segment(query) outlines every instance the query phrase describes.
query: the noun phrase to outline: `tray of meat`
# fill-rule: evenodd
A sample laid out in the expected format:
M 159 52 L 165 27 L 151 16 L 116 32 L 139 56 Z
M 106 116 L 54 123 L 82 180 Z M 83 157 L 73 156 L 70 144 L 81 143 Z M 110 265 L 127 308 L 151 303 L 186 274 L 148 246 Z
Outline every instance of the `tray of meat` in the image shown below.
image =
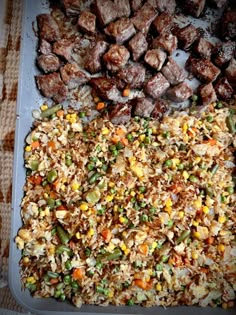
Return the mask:
M 235 314 L 236 276 L 236 207 L 236 157 L 236 4 L 234 0 L 168 0 L 86 0 L 36 1 L 24 0 L 24 13 L 22 25 L 21 56 L 16 123 L 11 238 L 9 268 L 9 282 L 12 293 L 20 304 L 34 314 L 157 314 L 207 314 L 211 315 Z

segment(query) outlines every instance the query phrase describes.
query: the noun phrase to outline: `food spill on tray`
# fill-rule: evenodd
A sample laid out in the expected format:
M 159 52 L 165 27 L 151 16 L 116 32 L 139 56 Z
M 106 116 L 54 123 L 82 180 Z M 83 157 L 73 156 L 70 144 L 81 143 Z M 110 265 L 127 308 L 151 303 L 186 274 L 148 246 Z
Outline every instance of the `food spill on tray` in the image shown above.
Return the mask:
M 227 0 L 213 1 L 195 0 L 174 2 L 176 0 L 120 1 L 103 0 L 89 1 L 64 0 L 53 6 L 50 14 L 41 14 L 37 16 L 39 42 L 37 64 L 42 73 L 36 76 L 36 84 L 43 95 L 57 104 L 50 107 L 45 103 L 34 116 L 38 118 L 26 139 L 25 156 L 26 177 L 25 194 L 21 204 L 22 225 L 15 240 L 22 253 L 20 264 L 23 286 L 29 289 L 34 297 L 53 297 L 61 301 L 69 300 L 79 308 L 82 304 L 162 306 L 188 305 L 233 307 L 235 302 L 236 278 L 235 166 L 236 124 L 235 88 L 236 84 L 236 8 Z M 210 11 L 217 15 L 217 41 L 214 25 L 208 30 L 196 26 L 192 21 L 206 21 Z M 101 114 L 88 123 L 87 106 Z M 178 54 L 185 54 L 186 62 L 180 64 Z

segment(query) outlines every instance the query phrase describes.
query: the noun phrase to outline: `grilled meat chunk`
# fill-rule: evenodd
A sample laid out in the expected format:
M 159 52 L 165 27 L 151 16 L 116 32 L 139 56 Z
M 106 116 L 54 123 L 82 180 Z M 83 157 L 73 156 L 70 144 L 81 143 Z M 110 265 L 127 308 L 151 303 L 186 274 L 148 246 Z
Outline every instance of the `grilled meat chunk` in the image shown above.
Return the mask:
M 158 71 L 160 71 L 165 61 L 167 56 L 165 52 L 163 50 L 159 49 L 152 49 L 147 51 L 144 58 L 145 62 L 153 68 L 157 70 Z
M 232 58 L 228 66 L 225 71 L 225 74 L 228 80 L 232 86 L 236 87 L 236 59 Z
M 51 53 L 50 54 L 44 55 L 43 54 L 38 57 L 37 62 L 38 65 L 40 69 L 42 69 L 45 73 L 54 72 L 58 70 L 60 68 L 61 64 L 61 63 L 58 57 L 55 55 Z
M 220 100 L 228 100 L 232 97 L 233 91 L 233 89 L 229 83 L 226 77 L 221 77 L 217 82 L 214 87 L 217 95 Z
M 120 17 L 129 17 L 131 12 L 129 0 L 114 0 L 115 5 L 116 7 L 117 15 L 118 19 Z
M 166 12 L 172 14 L 174 14 L 176 6 L 176 1 L 174 0 L 148 0 L 147 2 L 153 6 L 156 9 L 160 12 Z
M 152 99 L 150 98 L 144 97 L 142 98 L 137 98 L 133 100 L 134 108 L 134 115 L 137 116 L 146 117 L 146 118 L 150 117 L 153 110 L 155 106 Z
M 213 50 L 212 55 L 213 53 L 213 61 L 218 67 L 222 67 L 224 64 L 228 62 L 233 58 L 235 49 L 236 49 L 236 45 L 235 42 L 229 41 L 228 42 L 217 44 Z
M 111 45 L 110 48 L 107 53 L 104 54 L 103 59 L 106 65 L 107 69 L 113 71 L 117 71 L 125 66 L 130 56 L 130 54 L 128 50 L 127 50 L 125 46 L 114 44 L 115 45 Z
M 187 61 L 186 63 L 186 67 L 193 75 L 197 77 L 200 81 L 208 83 L 212 81 L 216 80 L 216 79 L 220 73 L 220 69 L 215 66 L 210 60 L 206 59 L 205 60 L 203 59 L 194 58 L 190 56 Z
M 161 48 L 167 52 L 167 53 L 171 55 L 177 48 L 177 37 L 173 35 L 170 33 L 166 33 L 162 34 L 158 37 L 153 40 L 152 45 L 153 48 Z
M 52 48 L 51 44 L 47 41 L 43 39 L 40 39 L 39 43 L 38 52 L 44 55 L 47 55 L 51 53 L 52 52 Z
M 49 14 L 41 14 L 37 16 L 37 21 L 39 37 L 41 40 L 43 39 L 49 42 L 53 42 L 59 39 L 60 38 L 60 34 L 58 25 L 51 15 Z
M 216 101 L 217 99 L 217 97 L 213 86 L 212 83 L 210 83 L 203 85 L 199 86 L 198 92 L 200 97 L 201 103 L 203 105 L 207 105 Z
M 220 25 L 221 25 L 221 34 L 223 38 L 232 39 L 236 39 L 236 10 L 226 10 L 222 17 Z
M 112 22 L 106 27 L 104 31 L 108 35 L 114 40 L 115 40 L 117 44 L 122 44 L 133 36 L 136 32 L 134 27 L 129 18 L 122 18 L 114 22 Z
M 200 58 L 209 59 L 211 58 L 212 51 L 214 46 L 213 45 L 213 44 L 201 37 L 196 43 L 194 46 L 194 51 Z
M 193 94 L 193 90 L 184 82 L 182 82 L 175 86 L 168 89 L 166 94 L 167 96 L 170 100 L 178 103 L 181 102 L 188 100 L 191 95 Z
M 134 25 L 135 25 L 136 29 L 145 34 L 147 34 L 149 30 L 151 24 L 157 15 L 156 11 L 155 10 L 150 4 L 146 3 L 139 9 L 139 10 L 135 12 L 134 16 L 131 20 Z
M 187 77 L 187 72 L 182 68 L 170 57 L 169 58 L 167 64 L 163 67 L 161 71 L 162 73 L 169 82 L 172 85 L 176 85 L 179 83 L 184 81 Z
M 74 42 L 72 40 L 66 39 L 62 39 L 57 41 L 53 44 L 53 50 L 52 48 L 53 53 L 62 57 L 69 62 L 71 62 L 73 61 L 72 54 L 74 46 Z
M 163 117 L 164 113 L 168 110 L 168 103 L 167 101 L 160 98 L 156 100 L 154 108 L 151 114 L 151 118 L 152 117 L 159 120 Z
M 201 14 L 204 9 L 206 2 L 206 0 L 184 0 L 182 5 L 186 13 L 198 18 Z
M 129 41 L 128 46 L 131 51 L 132 55 L 134 61 L 136 61 L 146 52 L 148 48 L 148 44 L 144 35 L 140 32 L 139 32 Z
M 149 95 L 154 98 L 157 98 L 163 95 L 169 87 L 170 85 L 169 83 L 163 75 L 160 72 L 156 74 L 158 75 L 153 76 L 151 79 L 149 79 L 145 85 L 145 92 Z
M 67 63 L 66 65 L 60 68 L 61 77 L 63 81 L 68 87 L 68 89 L 72 89 L 84 84 L 88 82 L 89 79 L 86 74 L 82 71 L 80 69 L 76 63 Z
M 94 7 L 95 13 L 101 25 L 104 26 L 115 20 L 117 17 L 117 11 L 116 6 L 113 1 L 109 0 L 95 0 Z
M 120 95 L 120 93 L 112 79 L 105 77 L 95 77 L 97 78 L 92 78 L 89 82 L 89 83 L 93 88 L 98 96 L 105 100 L 109 101 L 109 100 L 113 101 L 117 101 Z
M 76 16 L 80 13 L 81 9 L 82 0 L 61 0 L 63 8 L 64 8 L 65 12 L 68 17 L 75 16 Z
M 177 28 L 174 33 L 177 36 L 180 48 L 181 48 L 184 50 L 185 50 L 189 49 L 192 44 L 198 39 L 200 35 L 198 30 L 191 24 L 188 24 L 188 25 L 182 28 Z
M 172 14 L 165 12 L 164 12 L 155 18 L 155 19 L 152 24 L 154 29 L 158 34 L 162 34 L 164 32 L 169 32 L 173 24 L 174 19 Z
M 86 61 L 84 66 L 86 70 L 93 74 L 102 70 L 102 65 L 101 63 L 102 57 L 105 53 L 107 51 L 109 44 L 104 41 L 100 41 L 102 40 L 95 42 L 91 48 L 90 46 L 87 56 Z
M 116 125 L 119 124 L 125 124 L 129 122 L 131 118 L 131 111 L 132 107 L 130 103 L 124 103 L 126 104 L 121 103 L 117 103 L 119 104 L 114 105 L 109 115 L 109 117 L 112 123 Z
M 128 86 L 131 88 L 141 88 L 143 85 L 145 81 L 145 77 L 146 71 L 144 67 L 142 65 L 138 64 L 133 64 L 135 65 L 131 65 L 121 70 L 117 73 L 117 77 L 119 81 L 121 81 L 122 88 L 126 87 L 124 86 Z
M 83 11 L 80 15 L 77 23 L 80 30 L 84 31 L 85 33 L 92 34 L 96 32 L 96 16 L 92 13 L 88 11 Z

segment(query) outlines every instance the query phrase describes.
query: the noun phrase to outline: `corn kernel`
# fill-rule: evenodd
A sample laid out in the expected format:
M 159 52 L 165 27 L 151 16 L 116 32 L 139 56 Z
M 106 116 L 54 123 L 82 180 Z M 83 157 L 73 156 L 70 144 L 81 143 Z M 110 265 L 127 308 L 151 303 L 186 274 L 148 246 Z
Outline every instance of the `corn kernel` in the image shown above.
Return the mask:
M 117 212 L 118 210 L 118 205 L 115 205 L 113 208 L 114 212 Z
M 28 264 L 30 260 L 29 257 L 24 257 L 23 259 L 23 263 L 26 264 Z
M 114 250 L 115 246 L 112 242 L 110 242 L 107 247 L 107 250 L 112 252 Z
M 192 259 L 196 260 L 196 258 L 197 260 L 199 256 L 197 252 L 195 251 L 193 251 L 192 254 Z
M 156 249 L 158 245 L 158 244 L 155 240 L 152 244 L 152 249 Z
M 195 160 L 196 164 L 197 164 L 201 161 L 201 157 L 196 157 Z
M 94 229 L 92 228 L 90 228 L 87 234 L 88 237 L 92 237 L 95 233 Z
M 139 200 L 142 200 L 144 198 L 144 194 L 139 194 L 138 197 Z
M 192 223 L 193 226 L 197 227 L 199 224 L 198 222 L 194 220 Z
M 127 246 L 123 243 L 121 243 L 120 247 L 122 251 L 125 251 L 127 248 Z
M 196 209 L 200 209 L 202 205 L 202 199 L 201 198 L 197 198 L 199 199 L 195 200 L 193 204 Z
M 184 216 L 184 212 L 183 211 L 179 211 L 178 214 L 179 218 L 183 218 Z
M 219 252 L 224 252 L 225 250 L 225 246 L 222 244 L 218 244 L 217 249 Z
M 198 232 L 194 232 L 193 235 L 195 238 L 200 239 L 200 233 Z
M 25 147 L 25 151 L 28 152 L 32 151 L 31 150 L 31 146 L 29 145 Z
M 126 249 L 124 252 L 124 253 L 126 256 L 130 253 L 130 249 Z
M 188 143 L 189 139 L 189 138 L 188 134 L 184 134 L 183 139 L 184 143 Z
M 114 291 L 113 290 L 109 290 L 108 297 L 108 298 L 112 298 L 114 295 Z
M 161 291 L 162 289 L 162 285 L 159 283 L 157 283 L 156 286 L 156 291 Z
M 110 130 L 109 132 L 109 129 L 106 127 L 102 129 L 102 135 L 106 135 L 109 134 Z
M 119 221 L 120 223 L 124 223 L 126 221 L 124 217 L 119 217 Z
M 139 137 L 140 141 L 142 141 L 143 142 L 146 137 L 145 134 L 141 134 Z
M 157 134 L 157 129 L 154 125 L 152 128 L 152 134 Z
M 130 196 L 134 197 L 136 193 L 134 192 L 136 191 L 131 191 L 130 194 Z
M 184 123 L 182 129 L 184 134 L 185 133 L 186 133 L 188 129 L 188 124 L 186 123 Z
M 169 198 L 168 198 L 165 203 L 166 208 L 167 207 L 171 207 L 173 204 L 171 199 Z
M 107 195 L 106 197 L 106 201 L 109 202 L 111 202 L 113 200 L 114 196 L 112 195 Z
M 80 187 L 78 183 L 76 182 L 75 182 L 71 184 L 71 187 L 72 191 L 77 191 L 79 188 Z
M 151 280 L 150 276 L 148 274 L 145 278 L 145 281 L 148 282 Z
M 24 243 L 23 239 L 20 238 L 22 237 L 17 236 L 15 239 L 16 244 L 19 250 L 22 250 L 24 247 Z
M 202 209 L 205 214 L 208 214 L 209 212 L 209 208 L 207 206 L 203 206 L 203 208 Z
M 29 231 L 26 229 L 20 229 L 18 232 L 18 234 L 21 238 L 22 239 L 25 241 L 29 241 L 31 239 L 31 235 Z
M 221 224 L 225 223 L 226 219 L 226 217 L 224 216 L 219 216 L 218 218 L 218 222 Z
M 32 276 L 28 277 L 27 277 L 26 281 L 28 281 L 26 282 L 32 284 L 36 283 L 36 279 Z
M 175 167 L 180 164 L 180 159 L 176 158 L 173 158 L 172 161 L 172 167 L 176 168 Z
M 116 185 L 115 184 L 114 182 L 109 182 L 108 186 L 112 188 Z
M 41 218 L 45 217 L 45 211 L 43 210 L 41 211 L 40 212 L 40 216 Z
M 170 215 L 172 212 L 172 207 L 165 207 L 164 210 Z
M 85 211 L 87 211 L 89 208 L 87 204 L 86 203 L 82 203 L 80 206 L 80 210 Z
M 80 231 L 79 233 L 78 231 L 75 235 L 77 239 L 80 239 L 81 237 Z
M 50 211 L 49 207 L 45 207 L 45 211 L 44 209 L 45 213 L 45 216 L 50 216 Z
M 190 176 L 187 171 L 183 171 L 183 174 L 182 172 L 183 177 L 187 180 L 189 177 Z
M 48 105 L 44 104 L 43 105 L 42 104 L 40 108 L 42 112 L 43 111 L 44 111 L 48 109 Z
M 69 121 L 71 117 L 71 115 L 69 114 L 66 115 L 66 120 L 68 120 Z
M 48 250 L 49 255 L 54 255 L 55 253 L 55 245 L 52 244 L 52 246 L 51 244 Z
M 127 236 L 127 232 L 125 231 L 122 232 L 122 237 L 126 238 L 125 237 Z
M 100 99 L 99 97 L 95 97 L 94 100 L 95 103 L 97 103 L 101 100 Z

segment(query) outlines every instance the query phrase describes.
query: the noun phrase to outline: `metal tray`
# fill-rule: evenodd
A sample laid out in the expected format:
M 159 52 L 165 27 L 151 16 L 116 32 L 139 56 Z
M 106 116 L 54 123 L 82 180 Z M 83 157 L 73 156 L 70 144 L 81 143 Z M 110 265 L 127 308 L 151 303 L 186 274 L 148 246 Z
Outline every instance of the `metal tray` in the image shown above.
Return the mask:
M 31 128 L 33 120 L 32 115 L 32 109 L 38 109 L 44 99 L 37 90 L 34 79 L 34 76 L 38 71 L 35 64 L 37 40 L 32 25 L 38 14 L 48 12 L 48 5 L 47 1 L 43 0 L 34 1 L 30 0 L 23 0 L 24 6 L 22 29 L 20 65 L 16 119 L 15 142 L 14 164 L 13 183 L 12 208 L 12 215 L 10 245 L 9 274 L 9 285 L 12 293 L 18 303 L 31 312 L 35 314 L 50 315 L 60 315 L 64 314 L 71 315 L 76 313 L 79 314 L 138 314 L 153 315 L 158 313 L 160 315 L 185 315 L 191 312 L 192 315 L 224 315 L 236 314 L 236 308 L 225 310 L 220 308 L 178 307 L 170 307 L 166 309 L 159 307 L 146 308 L 137 306 L 129 307 L 118 307 L 112 306 L 106 307 L 102 307 L 90 305 L 84 305 L 79 309 L 67 302 L 61 303 L 52 298 L 44 299 L 32 298 L 28 290 L 23 292 L 20 277 L 19 261 L 21 257 L 21 253 L 16 247 L 14 240 L 18 230 L 22 224 L 20 212 L 20 204 L 24 193 L 23 188 L 25 181 L 25 173 L 23 156 L 24 152 L 25 138 Z

